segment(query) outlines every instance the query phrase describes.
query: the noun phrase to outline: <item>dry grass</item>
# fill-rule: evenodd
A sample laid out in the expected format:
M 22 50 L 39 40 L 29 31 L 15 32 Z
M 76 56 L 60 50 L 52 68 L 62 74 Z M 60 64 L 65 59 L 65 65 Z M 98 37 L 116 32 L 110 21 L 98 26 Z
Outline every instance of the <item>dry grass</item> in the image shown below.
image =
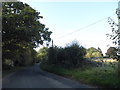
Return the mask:
M 93 61 L 100 62 L 119 62 L 115 59 L 96 59 Z

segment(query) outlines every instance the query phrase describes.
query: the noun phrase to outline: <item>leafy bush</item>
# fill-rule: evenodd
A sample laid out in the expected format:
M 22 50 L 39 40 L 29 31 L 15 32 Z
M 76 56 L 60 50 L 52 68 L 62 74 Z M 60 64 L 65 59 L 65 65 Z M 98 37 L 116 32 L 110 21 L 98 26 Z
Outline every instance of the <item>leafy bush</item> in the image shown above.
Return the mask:
M 78 42 L 74 42 L 70 45 L 68 45 L 64 48 L 59 47 L 55 46 L 56 47 L 50 47 L 48 50 L 48 63 L 53 64 L 57 64 L 68 68 L 73 67 L 78 67 L 82 65 L 82 62 L 86 53 L 86 49 L 78 44 Z
M 57 64 L 57 56 L 58 50 L 59 48 L 55 46 L 56 47 L 50 47 L 48 50 L 48 63 L 53 64 Z
M 37 58 L 36 62 L 42 61 L 46 61 L 47 59 L 47 49 L 49 48 L 46 47 L 41 48 L 39 51 L 38 51 L 36 56 Z
M 117 59 L 119 60 L 120 57 L 117 55 L 117 50 L 118 52 L 117 48 L 113 47 L 111 47 L 107 49 L 106 56 L 110 58 Z
M 79 67 L 79 64 L 80 66 L 82 62 L 86 53 L 86 49 L 78 44 L 77 42 L 73 42 L 72 44 L 66 47 L 65 46 L 65 50 L 66 60 L 69 62 L 68 65 L 74 67 Z

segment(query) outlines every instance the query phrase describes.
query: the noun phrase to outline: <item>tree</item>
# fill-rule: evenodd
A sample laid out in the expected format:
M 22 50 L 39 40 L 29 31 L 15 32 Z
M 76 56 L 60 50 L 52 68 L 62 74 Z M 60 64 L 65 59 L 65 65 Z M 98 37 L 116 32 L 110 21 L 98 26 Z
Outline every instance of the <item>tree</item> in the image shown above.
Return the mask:
M 107 49 L 106 55 L 109 57 L 114 59 L 117 58 L 117 49 L 115 47 L 111 47 Z
M 108 21 L 111 26 L 112 30 L 112 34 L 106 34 L 108 38 L 109 36 L 111 40 L 112 39 L 114 44 L 116 45 L 117 43 L 119 46 L 115 49 L 117 49 L 118 57 L 117 55 L 117 60 L 119 60 L 120 62 L 120 54 L 119 56 L 120 52 L 120 46 L 119 48 L 120 45 L 120 29 L 119 31 L 120 27 L 120 22 L 117 23 L 119 24 L 115 23 L 109 16 Z M 116 11 L 116 13 L 118 17 L 117 17 L 119 22 L 120 18 L 120 8 L 117 8 Z M 119 7 L 119 6 L 118 5 L 118 7 Z
M 47 49 L 49 48 L 46 47 L 44 47 L 40 49 L 39 50 L 37 53 L 37 61 L 40 61 L 47 60 Z
M 82 62 L 84 59 L 84 57 L 86 53 L 86 49 L 82 46 L 79 45 L 78 42 L 74 41 L 73 40 L 72 44 L 70 44 L 63 48 L 61 47 L 53 46 L 55 47 L 50 47 L 48 50 L 48 63 L 50 64 L 54 64 L 62 66 L 67 68 L 71 68 L 78 67 L 82 66 Z
M 87 49 L 86 57 L 88 58 L 95 57 L 102 57 L 103 56 L 102 52 L 100 48 L 97 49 L 93 47 L 91 47 Z
M 21 55 L 22 53 L 22 57 L 25 57 L 22 60 L 25 59 L 26 56 L 23 55 L 27 52 L 28 52 L 31 57 L 30 53 L 31 54 L 32 52 L 34 47 L 35 48 L 39 46 L 39 45 L 43 44 L 44 41 L 50 42 L 51 40 L 50 36 L 52 32 L 47 30 L 49 29 L 44 27 L 46 26 L 45 25 L 41 23 L 40 23 L 39 19 L 43 17 L 39 15 L 40 13 L 35 10 L 27 4 L 25 4 L 22 2 L 3 2 L 2 5 L 2 38 L 2 50 L 3 64 L 7 58 L 13 61 L 14 62 L 19 62 L 20 59 L 19 58 Z
M 73 42 L 65 47 L 65 56 L 66 60 L 65 58 L 66 62 L 66 65 L 68 65 L 68 67 L 78 67 L 82 66 L 82 62 L 84 59 L 84 57 L 86 53 L 86 49 L 82 46 L 81 47 L 77 41 L 73 41 Z
M 117 3 L 119 3 L 118 6 L 119 8 L 116 9 L 116 12 L 118 20 L 119 21 L 117 25 L 109 16 L 108 21 L 112 28 L 112 34 L 105 34 L 109 37 L 111 38 L 109 39 L 112 39 L 114 44 L 118 44 L 117 53 L 118 53 L 117 57 L 116 57 L 119 62 L 118 61 L 118 66 L 120 66 L 120 8 L 119 4 L 120 6 L 120 2 Z M 118 67 L 118 76 L 120 76 L 120 70 Z M 119 81 L 119 83 L 120 83 L 120 82 Z

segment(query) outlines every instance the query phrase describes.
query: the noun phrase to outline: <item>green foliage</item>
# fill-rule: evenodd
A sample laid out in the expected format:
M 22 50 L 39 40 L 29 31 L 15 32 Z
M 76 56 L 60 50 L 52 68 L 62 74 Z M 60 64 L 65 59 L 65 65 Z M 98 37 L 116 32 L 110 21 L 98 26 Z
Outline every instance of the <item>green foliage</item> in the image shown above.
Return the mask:
M 73 42 L 72 44 L 65 47 L 65 48 L 58 47 L 54 46 L 56 47 L 50 47 L 48 50 L 48 63 L 53 64 L 55 64 L 63 66 L 68 68 L 73 67 L 80 67 L 82 64 L 83 59 L 84 61 L 84 56 L 86 53 L 86 49 L 78 44 L 79 43 Z
M 2 5 L 2 40 L 2 55 L 3 65 L 6 64 L 6 60 L 9 60 L 13 62 L 15 66 L 18 65 L 23 65 L 30 64 L 34 62 L 33 59 L 35 59 L 36 52 L 32 49 L 35 48 L 41 44 L 43 44 L 44 40 L 45 42 L 49 42 L 51 40 L 50 36 L 52 32 L 47 30 L 49 29 L 44 27 L 46 26 L 45 25 L 40 23 L 39 19 L 43 17 L 39 15 L 40 13 L 35 10 L 27 4 L 25 4 L 22 2 L 3 2 Z
M 37 59 L 38 63 L 40 61 L 46 61 L 47 59 L 47 49 L 49 48 L 46 47 L 44 47 L 40 49 L 37 53 Z
M 116 59 L 118 58 L 117 53 L 117 49 L 115 47 L 112 47 L 108 48 L 108 49 L 106 53 L 107 56 L 111 58 Z
M 86 49 L 84 47 L 80 46 L 79 46 L 78 42 L 73 42 L 72 44 L 66 47 L 65 48 L 66 53 L 65 51 L 66 59 L 67 60 L 69 61 L 67 62 L 69 67 L 80 67 L 78 66 L 82 65 L 82 61 L 84 60 L 83 56 L 84 57 L 86 53 Z
M 57 58 L 59 49 L 56 45 L 55 47 L 50 47 L 48 50 L 48 63 L 53 64 L 57 64 Z
M 96 67 L 92 68 L 92 67 L 81 69 L 83 68 L 77 68 L 67 69 L 61 66 L 59 66 L 54 64 L 50 65 L 52 64 L 43 64 L 42 63 L 41 68 L 44 70 L 60 75 L 64 76 L 68 78 L 68 77 L 76 80 L 81 82 L 93 85 L 101 87 L 112 88 L 116 88 L 120 87 L 119 84 L 120 81 L 118 76 L 117 75 L 117 71 L 116 69 L 118 68 L 109 67 L 111 66 L 100 67 Z
M 113 34 L 106 34 L 108 38 L 109 37 L 113 42 L 113 44 L 117 45 L 118 43 L 118 47 L 114 50 L 117 51 L 115 55 L 115 52 L 114 55 L 116 56 L 113 56 L 109 55 L 111 56 L 107 55 L 110 57 L 115 58 L 119 61 L 120 61 L 120 45 L 119 47 L 120 43 L 120 32 L 119 27 L 120 21 L 119 23 L 118 21 L 118 26 L 109 16 L 108 21 L 111 26 L 112 31 L 111 29 L 112 33 Z M 118 20 L 119 21 L 120 19 L 119 11 L 120 11 L 118 7 L 116 10 L 116 12 Z M 117 58 L 116 55 L 117 54 L 118 54 Z M 113 48 L 114 48 L 114 47 L 113 46 Z M 120 74 L 120 71 L 119 72 Z
M 16 54 L 16 55 L 15 59 L 11 60 L 14 62 L 14 66 L 25 66 L 33 64 L 35 59 L 36 59 L 36 51 L 31 48 L 27 48 L 21 51 L 18 51 Z
M 86 58 L 98 57 L 102 57 L 103 56 L 102 52 L 100 48 L 97 49 L 93 47 L 87 49 Z

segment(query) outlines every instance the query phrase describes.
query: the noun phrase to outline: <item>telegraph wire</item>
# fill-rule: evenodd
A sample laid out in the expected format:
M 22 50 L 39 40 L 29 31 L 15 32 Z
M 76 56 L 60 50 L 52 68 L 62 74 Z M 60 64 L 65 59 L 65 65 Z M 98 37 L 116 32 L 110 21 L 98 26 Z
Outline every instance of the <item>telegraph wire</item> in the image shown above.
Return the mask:
M 108 17 L 101 19 L 95 22 L 85 26 L 86 27 L 83 27 L 72 32 L 66 34 L 55 39 L 60 39 L 67 36 L 79 31 L 83 30 L 94 25 L 103 21 L 106 19 L 108 19 Z

